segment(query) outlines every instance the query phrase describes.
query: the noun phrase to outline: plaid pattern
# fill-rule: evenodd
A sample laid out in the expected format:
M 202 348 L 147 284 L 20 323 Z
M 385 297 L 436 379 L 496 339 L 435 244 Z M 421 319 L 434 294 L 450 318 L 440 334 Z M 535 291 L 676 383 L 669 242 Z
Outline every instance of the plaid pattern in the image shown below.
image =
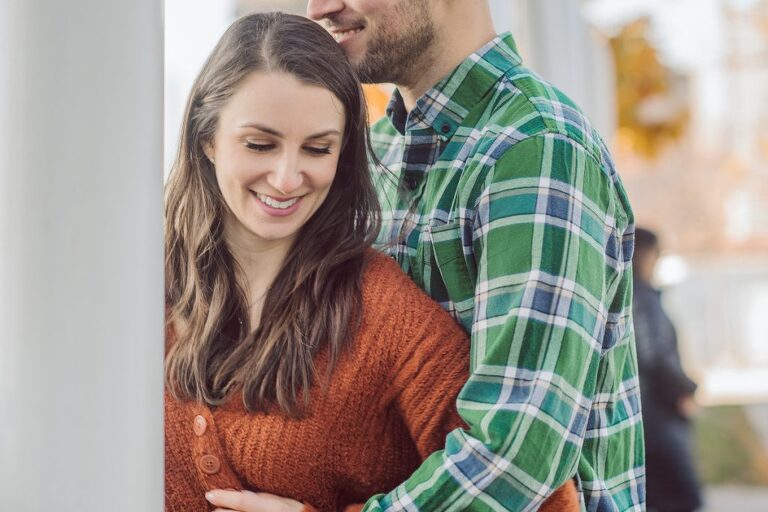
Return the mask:
M 410 115 L 396 90 L 385 118 L 373 126 L 373 148 L 387 169 L 375 173 L 384 212 L 380 248 L 390 254 L 420 287 L 438 301 L 471 333 L 471 376 L 457 400 L 458 410 L 471 428 L 449 433 L 444 450 L 432 455 L 411 478 L 389 494 L 370 499 L 365 510 L 536 510 L 548 494 L 575 475 L 586 511 L 644 510 L 644 454 L 636 359 L 631 319 L 633 216 L 624 190 L 603 142 L 574 103 L 521 65 L 511 35 L 503 34 L 479 50 L 418 101 Z

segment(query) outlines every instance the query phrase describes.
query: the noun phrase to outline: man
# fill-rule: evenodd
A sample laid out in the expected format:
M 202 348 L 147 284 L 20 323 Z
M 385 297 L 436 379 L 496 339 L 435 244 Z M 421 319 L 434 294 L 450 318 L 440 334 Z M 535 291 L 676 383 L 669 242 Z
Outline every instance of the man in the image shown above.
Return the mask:
M 392 82 L 397 85 L 385 117 L 373 127 L 373 147 L 387 170 L 377 174 L 384 216 L 381 243 L 412 279 L 456 317 L 472 336 L 471 375 L 458 400 L 458 410 L 471 428 L 450 433 L 443 451 L 431 456 L 407 481 L 390 493 L 370 499 L 365 510 L 535 510 L 554 490 L 575 476 L 587 511 L 644 510 L 643 442 L 631 315 L 633 224 L 632 212 L 607 150 L 584 116 L 564 95 L 523 67 L 510 34 L 495 35 L 487 0 L 309 0 L 308 16 L 326 24 L 366 83 Z
M 642 407 L 646 436 L 647 462 L 647 504 L 649 512 L 688 512 L 698 509 L 702 504 L 700 489 L 693 461 L 689 418 L 696 407 L 693 397 L 697 386 L 684 372 L 679 355 L 675 328 L 662 306 L 661 293 L 652 287 L 653 276 L 660 249 L 658 237 L 648 229 L 636 228 L 636 248 L 633 259 L 634 294 L 633 299 L 633 312 L 641 385 Z

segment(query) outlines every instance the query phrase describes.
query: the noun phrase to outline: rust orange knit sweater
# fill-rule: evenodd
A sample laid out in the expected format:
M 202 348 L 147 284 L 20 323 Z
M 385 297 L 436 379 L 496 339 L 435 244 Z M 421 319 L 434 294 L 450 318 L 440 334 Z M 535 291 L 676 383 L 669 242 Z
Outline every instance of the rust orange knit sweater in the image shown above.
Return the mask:
M 388 257 L 376 255 L 368 265 L 364 277 L 362 326 L 356 338 L 339 360 L 325 391 L 318 385 L 313 386 L 309 414 L 301 419 L 291 419 L 279 414 L 248 414 L 237 396 L 218 409 L 190 402 L 181 403 L 166 395 L 166 510 L 170 512 L 192 512 L 212 510 L 203 495 L 210 489 L 229 488 L 268 492 L 306 502 L 322 512 L 335 511 L 362 502 L 374 494 L 390 491 L 407 478 L 429 454 L 442 448 L 447 432 L 464 426 L 455 409 L 455 399 L 468 376 L 469 343 L 466 335 L 450 316 L 416 287 Z M 542 510 L 559 511 L 578 510 L 575 488 L 571 483 L 567 489 L 561 489 Z M 322 375 L 328 356 L 322 352 L 317 357 L 318 375 Z

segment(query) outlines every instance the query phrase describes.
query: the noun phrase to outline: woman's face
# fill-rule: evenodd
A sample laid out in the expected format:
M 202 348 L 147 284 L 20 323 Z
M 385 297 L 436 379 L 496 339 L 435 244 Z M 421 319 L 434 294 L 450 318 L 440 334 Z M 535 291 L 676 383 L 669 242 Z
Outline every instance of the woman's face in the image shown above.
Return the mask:
M 254 249 L 266 248 L 279 244 L 290 244 L 296 234 L 318 209 L 326 198 L 336 173 L 345 125 L 344 107 L 332 92 L 322 87 L 304 84 L 288 73 L 255 72 L 248 75 L 219 113 L 218 126 L 212 143 L 206 147 L 206 154 L 214 163 L 217 181 L 229 211 L 225 224 L 225 232 L 229 242 L 236 242 Z

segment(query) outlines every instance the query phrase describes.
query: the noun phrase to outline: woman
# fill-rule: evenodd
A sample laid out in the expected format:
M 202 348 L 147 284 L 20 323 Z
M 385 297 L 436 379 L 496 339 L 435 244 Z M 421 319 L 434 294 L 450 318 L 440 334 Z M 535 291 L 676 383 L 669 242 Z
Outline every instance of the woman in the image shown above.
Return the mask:
M 208 510 L 214 506 L 235 510 L 298 510 L 310 504 L 320 510 L 340 510 L 397 487 L 431 453 L 440 449 L 448 432 L 463 426 L 453 404 L 467 376 L 469 341 L 454 321 L 404 276 L 393 262 L 369 249 L 378 227 L 376 196 L 368 176 L 366 114 L 359 84 L 331 35 L 304 18 L 275 13 L 246 16 L 236 21 L 224 35 L 195 81 L 186 110 L 179 153 L 166 190 L 166 295 L 168 326 L 166 365 L 166 506 L 169 511 Z

